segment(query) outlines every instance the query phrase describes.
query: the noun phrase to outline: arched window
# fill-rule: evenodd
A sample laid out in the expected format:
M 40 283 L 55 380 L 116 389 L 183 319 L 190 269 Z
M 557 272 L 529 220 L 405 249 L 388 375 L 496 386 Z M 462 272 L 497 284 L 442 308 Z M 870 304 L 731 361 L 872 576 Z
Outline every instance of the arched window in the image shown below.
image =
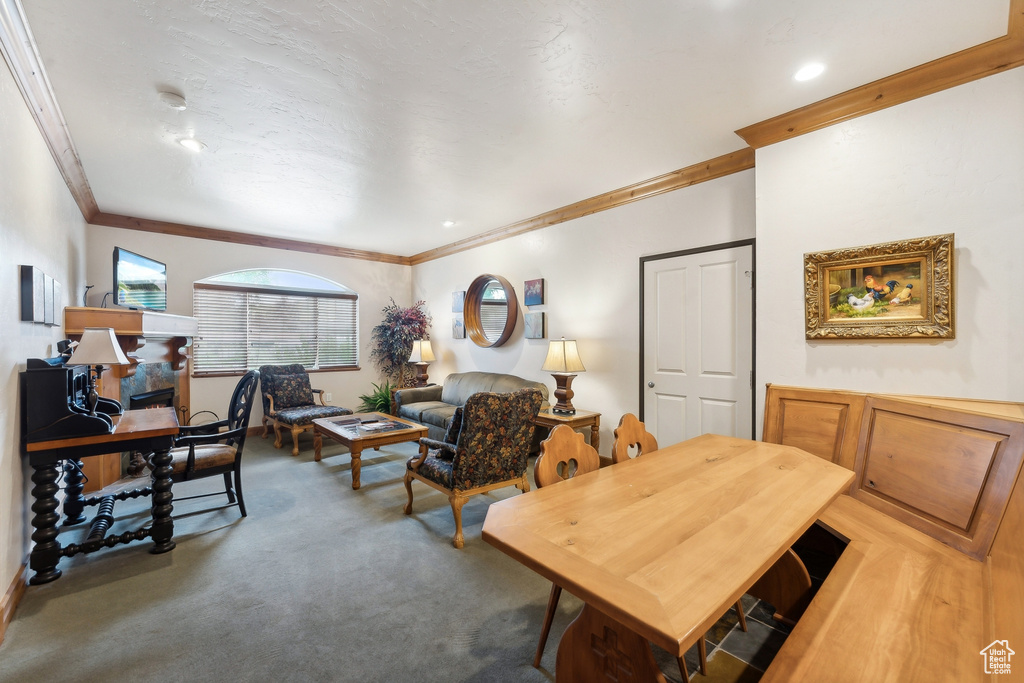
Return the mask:
M 343 285 L 309 273 L 277 269 L 249 269 L 220 274 L 195 282 L 193 288 L 193 314 L 198 320 L 198 331 L 193 350 L 193 374 L 197 376 L 239 374 L 261 365 L 302 363 L 307 370 L 326 369 L 358 369 L 358 294 Z

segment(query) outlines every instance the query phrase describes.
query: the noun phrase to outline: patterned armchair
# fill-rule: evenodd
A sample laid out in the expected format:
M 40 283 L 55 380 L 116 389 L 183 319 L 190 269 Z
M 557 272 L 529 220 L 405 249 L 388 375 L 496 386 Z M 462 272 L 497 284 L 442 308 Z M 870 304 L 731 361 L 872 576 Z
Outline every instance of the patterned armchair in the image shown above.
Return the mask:
M 281 431 L 286 430 L 291 431 L 293 442 L 292 456 L 299 455 L 298 437 L 301 432 L 311 430 L 313 419 L 352 414 L 352 411 L 346 408 L 326 405 L 323 399 L 323 390 L 311 388 L 308 374 L 301 363 L 283 366 L 264 365 L 259 368 L 263 409 L 263 438 L 267 437 L 270 425 L 274 427 L 276 449 L 283 446 Z M 314 402 L 314 392 L 319 396 L 320 406 Z
M 423 437 L 420 442 L 425 448 L 418 457 L 409 460 L 404 481 L 408 494 L 408 502 L 404 509 L 405 514 L 412 514 L 413 493 L 411 483 L 416 479 L 448 495 L 455 521 L 456 531 L 452 544 L 458 549 L 464 546 L 461 510 L 469 496 L 508 486 L 515 486 L 525 493 L 530 490 L 527 475 L 527 460 L 534 431 L 533 421 L 539 410 L 544 397 L 538 389 L 524 389 L 511 393 L 495 393 L 483 392 L 472 395 L 463 406 L 457 409 L 443 441 Z

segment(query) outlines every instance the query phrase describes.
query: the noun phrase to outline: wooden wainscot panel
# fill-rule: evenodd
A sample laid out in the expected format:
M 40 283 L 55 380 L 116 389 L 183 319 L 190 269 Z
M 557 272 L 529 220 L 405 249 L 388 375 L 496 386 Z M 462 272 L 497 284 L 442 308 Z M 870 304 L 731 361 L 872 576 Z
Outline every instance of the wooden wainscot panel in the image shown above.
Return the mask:
M 992 630 L 986 641 L 1007 640 L 1012 644 L 1024 643 L 1024 573 L 1024 473 L 1019 475 L 992 546 L 988 562 L 988 571 L 990 598 L 990 608 L 992 612 Z
M 857 455 L 853 497 L 979 560 L 987 554 L 1021 463 L 1024 446 L 1024 424 L 1015 420 L 900 400 L 870 396 L 866 399 Z
M 851 470 L 854 468 L 865 395 L 856 392 L 777 386 L 769 384 L 766 392 L 765 415 L 762 441 L 796 447 Z

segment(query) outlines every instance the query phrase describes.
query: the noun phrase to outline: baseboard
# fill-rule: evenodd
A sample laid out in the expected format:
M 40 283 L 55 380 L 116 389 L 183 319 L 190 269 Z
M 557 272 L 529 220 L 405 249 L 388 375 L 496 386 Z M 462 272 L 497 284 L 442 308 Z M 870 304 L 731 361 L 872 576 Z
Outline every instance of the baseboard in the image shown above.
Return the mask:
M 20 568 L 14 580 L 3 596 L 2 600 L 0 600 L 0 644 L 4 639 L 7 627 L 13 618 L 13 615 L 27 587 L 25 579 L 27 565 L 23 564 Z

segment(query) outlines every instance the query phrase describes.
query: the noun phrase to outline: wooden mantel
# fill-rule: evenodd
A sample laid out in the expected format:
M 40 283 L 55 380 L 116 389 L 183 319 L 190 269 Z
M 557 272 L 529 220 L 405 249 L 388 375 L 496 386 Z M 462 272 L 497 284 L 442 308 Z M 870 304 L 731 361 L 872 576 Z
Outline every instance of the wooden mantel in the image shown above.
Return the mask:
M 170 363 L 176 377 L 176 406 L 179 423 L 185 423 L 190 415 L 190 390 L 188 364 L 193 338 L 197 332 L 197 320 L 191 317 L 155 312 L 117 308 L 65 307 L 64 312 L 64 335 L 73 340 L 79 340 L 86 327 L 112 328 L 123 351 L 131 364 L 105 368 L 98 385 L 98 392 L 103 396 L 127 403 L 127 396 L 121 396 L 121 380 L 135 375 L 139 365 L 143 363 Z M 89 470 L 86 491 L 97 490 L 121 478 L 121 462 L 118 454 L 87 459 L 84 464 Z

